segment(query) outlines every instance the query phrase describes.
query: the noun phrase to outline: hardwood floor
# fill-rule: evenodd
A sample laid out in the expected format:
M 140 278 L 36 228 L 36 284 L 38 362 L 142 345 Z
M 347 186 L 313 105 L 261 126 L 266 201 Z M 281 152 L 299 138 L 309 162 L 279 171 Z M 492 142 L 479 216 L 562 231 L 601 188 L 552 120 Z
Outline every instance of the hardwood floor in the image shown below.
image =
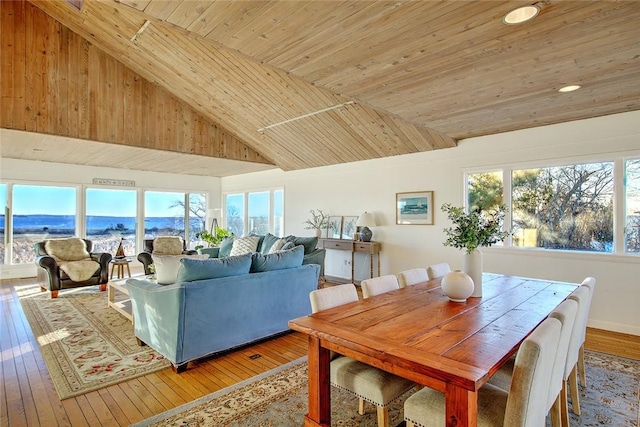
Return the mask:
M 176 375 L 170 368 L 60 402 L 39 349 L 14 290 L 14 286 L 33 284 L 36 279 L 7 279 L 0 281 L 0 350 L 1 354 L 0 387 L 0 426 L 7 427 L 30 426 L 126 426 L 247 379 L 305 355 L 307 351 L 307 342 L 304 335 L 297 333 L 288 334 L 217 357 L 190 364 L 188 371 Z M 640 360 L 640 336 L 614 333 L 588 328 L 586 348 Z M 257 353 L 260 357 L 252 358 Z
M 17 285 L 26 285 L 35 283 L 34 278 L 4 280 L 0 281 L 0 348 L 1 354 L 0 387 L 0 426 L 7 427 L 30 426 L 126 426 L 272 369 L 307 354 L 307 337 L 297 333 L 291 333 L 218 357 L 190 363 L 188 371 L 178 375 L 169 368 L 76 397 L 60 401 L 54 387 L 37 344 L 13 288 Z

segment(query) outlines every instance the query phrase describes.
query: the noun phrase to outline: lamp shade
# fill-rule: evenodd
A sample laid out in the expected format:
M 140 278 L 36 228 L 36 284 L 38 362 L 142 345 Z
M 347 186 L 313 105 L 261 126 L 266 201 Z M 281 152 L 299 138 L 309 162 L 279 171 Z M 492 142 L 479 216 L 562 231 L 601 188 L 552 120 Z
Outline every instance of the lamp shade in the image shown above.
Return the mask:
M 356 225 L 362 227 L 375 227 L 376 225 L 375 220 L 373 214 L 368 212 L 364 212 L 358 217 Z

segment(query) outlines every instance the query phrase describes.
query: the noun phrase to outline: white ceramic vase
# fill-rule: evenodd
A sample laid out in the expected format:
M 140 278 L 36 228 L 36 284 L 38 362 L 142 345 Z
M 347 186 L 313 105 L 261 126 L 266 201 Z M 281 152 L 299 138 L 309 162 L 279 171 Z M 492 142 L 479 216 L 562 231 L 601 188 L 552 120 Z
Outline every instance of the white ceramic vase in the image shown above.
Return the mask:
M 463 256 L 463 271 L 470 276 L 474 284 L 474 290 L 470 297 L 482 297 L 482 282 L 483 260 L 483 255 L 481 251 L 476 249 L 469 254 L 465 252 Z
M 455 270 L 446 274 L 441 280 L 441 287 L 446 296 L 453 302 L 464 302 L 471 296 L 474 291 L 474 283 L 470 276 L 460 270 Z
M 321 236 L 322 230 L 320 229 L 315 229 L 315 233 L 317 238 L 321 238 Z

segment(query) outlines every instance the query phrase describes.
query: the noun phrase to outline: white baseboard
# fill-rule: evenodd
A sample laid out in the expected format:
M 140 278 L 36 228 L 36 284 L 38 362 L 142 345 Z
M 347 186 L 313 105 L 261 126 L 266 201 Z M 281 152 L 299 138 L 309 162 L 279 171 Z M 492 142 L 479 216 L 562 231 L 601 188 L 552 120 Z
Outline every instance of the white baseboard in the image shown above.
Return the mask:
M 610 331 L 640 336 L 640 326 L 632 325 L 628 325 L 596 320 L 588 320 L 588 327 Z

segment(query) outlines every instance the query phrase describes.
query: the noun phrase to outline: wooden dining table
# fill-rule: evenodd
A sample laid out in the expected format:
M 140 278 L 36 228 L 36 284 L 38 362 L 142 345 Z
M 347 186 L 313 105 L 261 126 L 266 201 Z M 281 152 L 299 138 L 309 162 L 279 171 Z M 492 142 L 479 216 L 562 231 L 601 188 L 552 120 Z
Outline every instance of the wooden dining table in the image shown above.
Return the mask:
M 331 413 L 329 369 L 330 351 L 350 357 L 439 391 L 445 394 L 445 420 L 448 427 L 477 426 L 477 392 L 488 380 L 517 350 L 521 342 L 576 288 L 578 284 L 513 276 L 485 273 L 483 277 L 483 297 L 469 299 L 463 303 L 449 301 L 440 287 L 440 279 L 436 279 L 292 320 L 288 323 L 290 328 L 308 335 L 308 410 L 304 422 L 304 426 L 329 426 Z

